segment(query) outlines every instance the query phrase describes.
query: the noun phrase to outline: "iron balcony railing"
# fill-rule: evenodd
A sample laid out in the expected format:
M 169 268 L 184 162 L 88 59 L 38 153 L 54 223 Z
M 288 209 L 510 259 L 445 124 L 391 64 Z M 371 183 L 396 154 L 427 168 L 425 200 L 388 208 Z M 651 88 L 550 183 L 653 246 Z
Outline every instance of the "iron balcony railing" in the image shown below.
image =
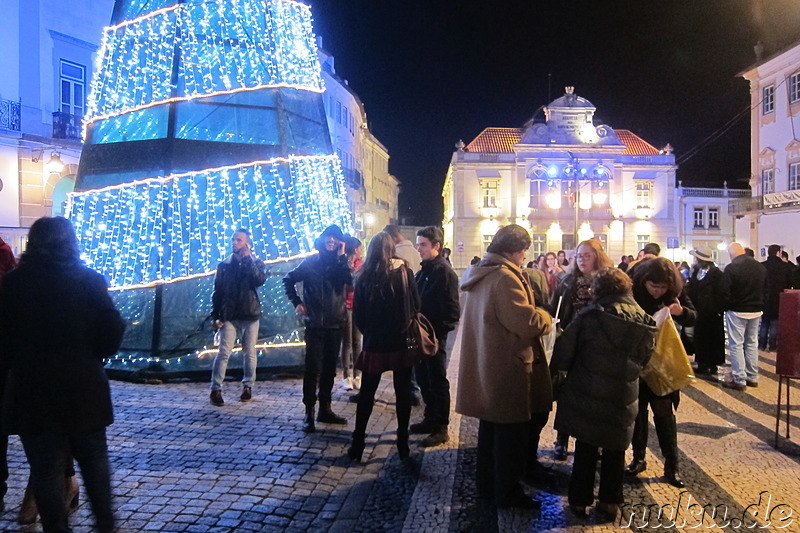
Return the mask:
M 0 99 L 0 129 L 3 129 L 13 131 L 20 131 L 21 123 L 21 107 L 19 102 L 4 99 Z
M 81 116 L 60 112 L 53 112 L 53 138 L 68 139 L 81 139 L 82 125 L 82 118 Z

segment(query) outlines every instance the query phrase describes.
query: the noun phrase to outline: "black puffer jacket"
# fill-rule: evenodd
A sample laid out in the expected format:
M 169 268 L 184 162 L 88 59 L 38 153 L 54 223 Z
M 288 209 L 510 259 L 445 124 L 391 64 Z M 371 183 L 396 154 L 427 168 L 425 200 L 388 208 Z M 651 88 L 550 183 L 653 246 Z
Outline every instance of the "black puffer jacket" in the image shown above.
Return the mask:
M 421 312 L 431 323 L 439 336 L 453 330 L 459 319 L 460 311 L 458 289 L 459 282 L 458 277 L 450 266 L 442 256 L 438 255 L 432 259 L 423 261 L 421 268 L 415 275 L 417 286 L 421 301 Z
M 299 265 L 285 276 L 283 280 L 286 295 L 295 307 L 303 302 L 308 313 L 303 318 L 306 327 L 316 328 L 335 329 L 341 327 L 346 318 L 345 299 L 345 285 L 353 285 L 352 273 L 348 264 L 346 255 L 338 255 L 334 252 L 323 250 L 316 255 L 307 258 Z M 295 284 L 302 281 L 302 299 L 298 294 Z
M 634 422 L 638 409 L 639 377 L 653 350 L 657 329 L 653 320 L 631 297 L 602 299 L 591 303 L 575 317 L 556 343 L 551 364 L 551 372 L 568 371 L 567 378 L 558 393 L 558 407 L 554 428 L 585 443 L 612 450 L 624 450 L 631 444 Z
M 264 263 L 252 255 L 241 258 L 233 254 L 218 265 L 214 286 L 214 292 L 212 298 L 212 319 L 224 321 L 237 320 L 258 320 L 262 313 L 257 288 L 264 284 L 266 277 L 266 271 Z

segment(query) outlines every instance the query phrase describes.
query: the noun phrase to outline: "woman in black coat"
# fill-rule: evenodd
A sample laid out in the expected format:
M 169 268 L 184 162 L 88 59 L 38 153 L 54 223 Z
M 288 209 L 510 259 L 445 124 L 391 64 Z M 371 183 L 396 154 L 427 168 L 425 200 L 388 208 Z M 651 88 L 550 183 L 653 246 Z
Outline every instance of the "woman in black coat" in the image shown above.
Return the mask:
M 643 379 L 639 381 L 639 403 L 633 438 L 633 460 L 625 471 L 629 475 L 637 475 L 645 470 L 647 466 L 645 460 L 648 432 L 649 406 L 653 411 L 655 427 L 660 448 L 664 457 L 664 478 L 670 484 L 678 488 L 683 488 L 685 484 L 679 479 L 678 466 L 677 427 L 674 412 L 680 402 L 680 392 L 676 391 L 663 396 L 656 395 Z M 635 300 L 648 314 L 653 315 L 661 308 L 668 307 L 674 321 L 681 326 L 688 327 L 693 326 L 696 320 L 697 313 L 691 301 L 685 293 L 683 280 L 674 263 L 663 257 L 657 257 L 644 260 L 637 264 L 633 277 L 633 292 Z
M 594 300 L 571 322 L 557 343 L 551 364 L 552 371 L 568 373 L 566 379 L 558 392 L 558 408 L 554 428 L 576 438 L 574 463 L 569 488 L 569 505 L 577 515 L 585 515 L 585 508 L 594 502 L 594 483 L 599 447 L 602 451 L 598 511 L 610 518 L 615 517 L 624 497 L 622 489 L 625 466 L 625 451 L 631 442 L 634 422 L 638 411 L 639 377 L 652 352 L 656 331 L 655 322 L 633 299 L 630 278 L 617 268 L 600 270 L 592 281 Z
M 357 357 L 353 367 L 363 373 L 357 408 L 356 422 L 348 455 L 353 461 L 360 461 L 365 447 L 365 432 L 373 408 L 375 395 L 383 372 L 392 371 L 396 398 L 397 430 L 397 446 L 400 459 L 406 459 L 409 455 L 409 423 L 411 408 L 411 380 L 414 361 L 410 361 L 406 355 L 406 327 L 409 320 L 405 310 L 407 297 L 411 313 L 416 313 L 421 306 L 413 273 L 404 260 L 396 258 L 394 242 L 388 233 L 380 232 L 370 241 L 366 258 L 355 278 L 353 312 L 353 318 L 363 337 L 362 351 Z
M 30 229 L 27 248 L 17 269 L 5 276 L 0 294 L 0 364 L 8 370 L 3 417 L 4 429 L 10 434 L 19 434 L 30 466 L 30 483 L 40 512 L 44 532 L 69 531 L 65 504 L 65 471 L 73 456 L 78 462 L 99 530 L 103 533 L 115 530 L 111 502 L 110 472 L 106 440 L 106 428 L 113 420 L 109 383 L 103 369 L 102 359 L 118 351 L 125 325 L 108 294 L 105 278 L 81 264 L 76 234 L 68 220 L 58 217 L 38 219 Z
M 725 363 L 724 300 L 721 287 L 723 272 L 714 264 L 710 249 L 700 248 L 690 252 L 696 258 L 696 265 L 686 287 L 687 294 L 696 307 L 697 311 L 697 318 L 694 328 L 694 336 L 693 343 L 697 368 L 695 372 L 699 376 L 714 376 L 717 372 L 717 366 Z

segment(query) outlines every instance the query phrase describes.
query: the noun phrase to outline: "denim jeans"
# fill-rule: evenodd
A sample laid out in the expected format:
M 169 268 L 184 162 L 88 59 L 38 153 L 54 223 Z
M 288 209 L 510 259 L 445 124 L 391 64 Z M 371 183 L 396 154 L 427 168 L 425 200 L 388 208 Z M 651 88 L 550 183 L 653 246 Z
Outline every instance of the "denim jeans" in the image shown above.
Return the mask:
M 762 315 L 759 329 L 758 342 L 759 349 L 767 351 L 775 351 L 777 348 L 778 333 L 779 321 L 777 316 L 773 317 Z
M 109 463 L 107 449 L 105 428 L 93 431 L 63 434 L 24 434 L 20 436 L 30 467 L 30 481 L 41 518 L 44 533 L 71 533 L 68 523 L 68 516 L 65 504 L 65 472 L 69 466 L 67 462 L 73 457 L 78 461 L 86 491 L 89 498 L 98 529 L 102 532 L 111 532 L 114 527 Z
M 732 311 L 726 311 L 725 318 L 728 340 L 729 356 L 734 383 L 743 385 L 747 381 L 758 382 L 758 334 L 761 317 L 746 319 L 738 317 Z
M 362 336 L 355 324 L 353 320 L 353 313 L 352 309 L 346 309 L 346 319 L 342 329 L 342 339 L 341 358 L 344 378 L 355 377 L 355 372 L 353 368 L 354 361 L 361 351 Z
M 255 345 L 258 339 L 259 325 L 259 320 L 250 321 L 244 320 L 225 321 L 220 332 L 220 342 L 219 351 L 213 362 L 211 390 L 221 390 L 227 368 L 228 363 L 238 332 L 240 336 L 242 347 L 242 352 L 243 386 L 251 387 L 256 379 L 256 373 L 257 361 Z

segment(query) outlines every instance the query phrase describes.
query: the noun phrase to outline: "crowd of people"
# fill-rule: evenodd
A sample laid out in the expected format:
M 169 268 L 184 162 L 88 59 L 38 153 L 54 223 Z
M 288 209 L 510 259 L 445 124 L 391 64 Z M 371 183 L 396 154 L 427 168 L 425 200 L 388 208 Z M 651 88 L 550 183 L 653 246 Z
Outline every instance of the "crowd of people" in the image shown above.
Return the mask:
M 574 437 L 574 458 L 568 496 L 571 512 L 583 517 L 595 502 L 595 471 L 601 463 L 596 513 L 612 520 L 623 501 L 623 478 L 645 472 L 650 412 L 664 463 L 663 480 L 678 489 L 684 486 L 680 476 L 676 415 L 681 390 L 655 390 L 641 377 L 658 348 L 657 312 L 671 317 L 679 329 L 686 354 L 694 356 L 695 374 L 738 392 L 758 385 L 758 350 L 774 351 L 778 345 L 779 293 L 800 286 L 800 271 L 772 244 L 762 264 L 738 242 L 727 247 L 731 262 L 720 270 L 710 248 L 693 249 L 694 265 L 663 259 L 658 243 L 647 244 L 636 257 L 624 255 L 616 268 L 598 239 L 583 240 L 568 260 L 566 251 L 550 252 L 526 263 L 531 237 L 526 229 L 512 223 L 497 230 L 483 257 L 475 257 L 460 279 L 451 266 L 440 227 L 420 228 L 413 244 L 392 224 L 369 240 L 365 257 L 363 244 L 332 224 L 315 239 L 316 251 L 283 277 L 285 295 L 305 325 L 302 432 L 315 433 L 317 423 L 345 426 L 348 420 L 334 412 L 333 389 L 341 361 L 343 388 L 359 390 L 349 398 L 357 404 L 355 426 L 346 456 L 360 462 L 367 447 L 369 422 L 381 376 L 391 370 L 396 400 L 397 452 L 404 461 L 410 456 L 409 434 L 425 434 L 419 444 L 428 448 L 448 442 L 451 404 L 447 349 L 449 336 L 460 321 L 460 364 L 455 411 L 479 420 L 476 474 L 479 495 L 501 507 L 536 509 L 541 503 L 527 495 L 523 483 L 537 485 L 547 473 L 538 454 L 541 433 L 556 405 L 554 459 L 565 462 Z M 125 327 L 108 294 L 105 279 L 82 264 L 74 231 L 67 219 L 41 218 L 31 227 L 27 249 L 18 264 L 0 240 L 0 400 L 3 410 L 0 446 L 0 497 L 5 495 L 7 434 L 19 434 L 30 466 L 26 519 L 40 515 L 45 533 L 70 531 L 67 518 L 78 498 L 72 462 L 78 461 L 99 531 L 115 532 L 105 428 L 114 421 L 110 391 L 101 360 L 118 350 Z M 254 253 L 249 231 L 241 227 L 231 236 L 231 254 L 217 266 L 210 318 L 219 336 L 219 348 L 211 369 L 210 403 L 224 407 L 223 389 L 228 360 L 238 338 L 243 356 L 240 402 L 252 401 L 256 373 L 256 345 L 262 308 L 258 293 L 267 276 L 265 264 Z M 422 355 L 411 332 L 420 314 L 425 317 L 437 349 Z M 424 403 L 423 419 L 411 424 L 412 406 Z M 718 378 L 727 354 L 731 366 L 730 379 Z M 630 446 L 633 460 L 625 466 L 625 452 Z

